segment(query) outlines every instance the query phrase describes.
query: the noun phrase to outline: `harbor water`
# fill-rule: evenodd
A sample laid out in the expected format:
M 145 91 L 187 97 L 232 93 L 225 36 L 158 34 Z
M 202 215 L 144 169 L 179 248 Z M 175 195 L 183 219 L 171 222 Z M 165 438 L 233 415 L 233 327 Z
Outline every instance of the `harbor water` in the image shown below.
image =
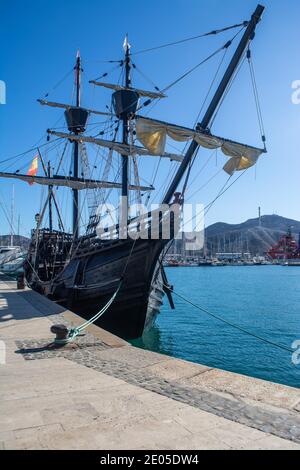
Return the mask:
M 220 317 L 272 342 L 281 344 L 291 349 L 294 341 L 300 339 L 300 267 L 270 266 L 247 266 L 235 267 L 225 266 L 223 267 L 182 267 L 166 268 L 169 283 L 174 285 L 174 290 L 186 298 Z M 179 358 L 234 372 L 300 388 L 300 365 L 293 364 L 292 353 L 263 342 L 236 329 L 206 314 L 174 295 L 176 310 L 171 310 L 165 296 L 163 307 L 154 327 L 140 339 L 133 342 L 134 345 Z

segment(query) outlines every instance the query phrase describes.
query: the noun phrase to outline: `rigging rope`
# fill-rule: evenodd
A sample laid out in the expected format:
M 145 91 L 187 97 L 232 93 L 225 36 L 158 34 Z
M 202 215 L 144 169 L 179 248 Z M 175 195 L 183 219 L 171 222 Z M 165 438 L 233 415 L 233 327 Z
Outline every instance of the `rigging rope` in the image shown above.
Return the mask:
M 183 75 L 180 77 L 175 81 L 162 90 L 163 92 L 165 91 L 180 81 L 202 64 L 206 62 L 217 54 L 222 50 L 224 50 L 224 53 L 219 64 L 216 72 L 213 78 L 208 92 L 205 98 L 200 111 L 197 117 L 197 121 L 206 101 L 213 86 L 216 80 L 221 67 L 224 60 L 229 47 L 234 40 L 241 32 L 243 28 L 236 33 L 234 37 L 220 48 L 205 59 L 199 64 L 198 64 Z M 152 111 L 152 108 L 161 100 L 157 100 L 153 105 L 151 108 Z M 145 104 L 145 103 L 139 108 L 139 109 L 146 105 Z M 149 114 L 150 110 L 145 114 Z M 151 197 L 148 197 L 148 203 L 150 198 Z M 193 159 L 193 164 L 195 161 L 195 159 Z M 185 150 L 187 145 L 186 143 L 185 148 Z M 160 160 L 158 165 L 159 167 L 160 162 Z M 157 172 L 154 176 L 156 177 Z M 186 181 L 186 186 L 187 184 L 187 179 Z
M 232 176 L 230 175 L 227 179 L 225 183 L 220 190 L 215 198 L 210 202 L 204 206 L 205 207 L 189 220 L 185 223 L 188 223 L 195 219 L 201 212 L 204 212 L 203 218 L 206 215 L 216 201 L 232 187 L 247 171 L 249 169 L 245 169 L 228 187 L 226 187 L 227 183 L 228 183 Z
M 245 27 L 249 24 L 248 23 L 247 21 L 242 22 L 244 23 L 237 24 L 208 32 L 195 36 L 176 41 L 164 44 L 150 48 L 140 50 L 131 54 L 132 55 L 136 55 L 156 50 L 183 43 L 212 35 L 216 35 L 226 31 L 240 27 Z
M 37 150 L 37 145 L 26 151 L 16 155 L 12 157 L 10 157 L 4 160 L 0 160 L 0 164 L 11 160 L 16 159 L 25 155 L 32 152 Z M 51 141 L 51 142 L 49 141 L 41 145 L 39 145 L 39 148 L 41 148 L 51 144 L 54 142 L 61 140 L 63 139 L 59 137 Z
M 251 51 L 248 47 L 247 56 L 252 84 L 255 102 L 258 120 L 261 136 L 265 149 L 266 149 L 266 142 L 265 131 L 260 101 L 258 91 L 257 85 L 252 57 Z
M 119 63 L 107 72 L 104 73 L 100 76 L 94 79 L 94 81 L 97 81 L 98 80 L 106 77 L 114 71 L 120 67 L 122 67 L 124 62 L 123 60 L 120 60 Z M 94 87 L 96 86 L 95 84 Z
M 154 83 L 152 79 L 147 76 L 135 63 L 132 63 L 132 67 L 144 78 L 153 86 L 156 91 L 160 91 L 160 88 Z
M 231 40 L 227 41 L 226 44 L 225 44 L 210 55 L 195 66 L 190 69 L 185 73 L 173 82 L 165 87 L 161 92 L 163 93 L 175 85 L 186 77 L 199 67 L 208 61 L 216 55 L 221 51 L 225 49 L 226 50 L 230 47 L 232 43 L 241 32 L 243 29 L 245 25 L 243 25 L 243 27 L 233 36 Z M 148 106 L 152 103 L 151 107 L 146 115 L 156 106 L 161 99 L 162 98 L 158 98 L 153 104 L 151 99 L 146 100 L 137 110 L 137 112 L 144 107 Z M 216 112 L 217 113 L 220 107 L 220 104 Z M 221 62 L 222 64 L 222 59 Z
M 228 51 L 228 48 L 226 48 L 221 59 L 215 74 L 211 82 L 210 86 L 206 95 L 204 99 L 201 107 L 196 119 L 194 123 L 194 127 L 195 127 L 201 114 L 203 109 L 212 89 L 214 84 L 216 80 L 222 65 L 225 59 L 226 55 Z
M 211 120 L 210 127 L 213 125 L 220 109 L 224 102 L 230 90 L 244 63 L 246 58 L 246 53 L 243 54 L 245 55 L 241 58 L 240 63 L 238 67 L 233 75 L 230 80 L 225 91 L 221 100 L 219 103 L 218 107 L 217 107 L 213 116 Z
M 0 200 L 0 207 L 1 207 L 8 224 L 12 234 L 15 235 L 16 235 L 16 232 L 12 222 L 12 219 L 11 221 L 7 212 L 7 207 L 6 209 L 5 203 L 2 202 L 1 199 Z M 2 197 L 0 192 L 0 197 L 1 198 Z
M 207 204 L 206 205 L 202 210 L 195 214 L 192 218 L 185 222 L 187 224 L 192 221 L 199 216 L 200 213 L 203 212 L 203 216 L 201 220 L 202 221 L 204 217 L 209 211 L 214 204 L 223 194 L 229 190 L 231 186 L 237 182 L 246 172 L 249 169 L 245 169 L 226 189 L 227 184 L 230 180 L 231 176 L 227 179 L 225 183 L 220 190 L 215 198 Z M 174 237 L 169 244 L 165 252 L 162 257 L 162 261 L 165 258 L 175 240 Z M 219 170 L 210 180 L 216 177 L 218 173 L 219 173 L 223 170 Z M 206 183 L 200 190 L 201 189 L 209 183 Z
M 44 96 L 44 98 L 48 97 L 50 93 L 56 89 L 72 74 L 74 70 L 73 66 L 72 69 L 65 74 L 62 79 L 61 79 L 54 85 L 50 91 L 45 93 Z
M 217 152 L 218 150 L 219 149 L 215 149 L 208 157 L 205 163 L 201 166 L 200 170 L 196 174 L 190 183 L 190 188 L 195 181 L 196 181 L 199 176 L 204 170 Z M 191 195 L 189 197 L 187 200 L 190 200 L 193 196 L 195 194 L 202 189 L 209 183 L 207 182 L 199 188 Z M 219 173 L 221 170 L 216 173 L 219 174 Z M 210 178 L 209 182 L 211 180 Z
M 201 61 L 201 62 L 194 66 L 163 89 L 162 92 L 164 93 L 179 82 L 185 78 L 190 74 L 193 72 L 202 65 L 208 61 L 220 52 L 231 45 L 231 41 L 228 41 L 226 44 L 219 48 L 207 57 Z
M 198 121 L 199 118 L 201 113 L 210 93 L 219 73 L 219 72 L 224 61 L 228 50 L 228 47 L 226 47 L 219 63 L 215 74 L 212 80 L 208 91 L 205 97 L 200 110 L 194 123 L 194 127 Z M 156 173 L 155 172 L 155 177 L 156 179 L 157 172 L 161 161 L 161 157 L 158 163 Z M 182 152 L 183 153 L 185 152 L 187 147 L 188 143 L 186 143 Z M 238 34 L 240 34 L 241 30 L 233 37 L 232 41 L 235 39 Z M 147 203 L 149 203 L 150 199 L 151 196 L 149 194 Z M 197 176 L 199 175 L 204 168 L 201 168 L 201 169 Z M 149 114 L 150 110 L 145 114 Z M 152 106 L 151 110 L 155 104 L 158 104 L 156 103 Z M 203 166 L 205 167 L 208 162 Z M 195 181 L 196 177 L 192 180 Z M 193 159 L 193 162 L 195 162 L 195 159 Z M 210 156 L 213 156 L 214 152 L 213 154 Z M 186 184 L 187 186 L 187 181 Z

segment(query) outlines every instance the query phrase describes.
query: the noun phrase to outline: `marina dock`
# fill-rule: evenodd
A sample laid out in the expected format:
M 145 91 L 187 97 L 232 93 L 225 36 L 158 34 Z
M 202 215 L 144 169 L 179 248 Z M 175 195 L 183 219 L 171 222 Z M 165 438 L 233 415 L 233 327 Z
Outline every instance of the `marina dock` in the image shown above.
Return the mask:
M 66 346 L 58 348 L 51 345 L 54 338 L 50 331 L 51 325 L 59 323 L 78 326 L 82 322 L 81 318 L 29 289 L 17 290 L 15 281 L 0 275 L 0 409 L 0 449 L 179 449 L 300 449 L 300 389 L 293 388 L 240 375 L 177 359 L 133 347 L 125 341 L 93 325 L 88 328 L 85 334 Z

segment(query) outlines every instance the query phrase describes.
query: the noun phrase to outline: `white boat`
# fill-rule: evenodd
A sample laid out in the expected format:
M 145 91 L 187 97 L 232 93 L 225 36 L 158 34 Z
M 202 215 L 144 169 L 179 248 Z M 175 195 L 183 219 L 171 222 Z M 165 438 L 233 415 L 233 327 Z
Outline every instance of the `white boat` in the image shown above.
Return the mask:
M 19 246 L 4 246 L 0 247 L 0 266 L 5 263 L 13 259 L 15 259 L 16 255 L 20 253 L 21 249 Z
M 300 266 L 300 259 L 288 259 L 284 264 L 284 265 L 289 266 Z
M 14 260 L 4 264 L 4 265 L 0 267 L 1 272 L 8 275 L 17 275 L 22 273 L 23 271 L 23 266 L 26 255 L 22 256 L 24 257 L 20 257 Z
M 23 269 L 23 264 L 27 254 L 25 250 L 18 246 L 8 246 L 4 247 L 0 247 L 0 271 L 5 274 L 11 275 L 15 275 L 21 273 Z

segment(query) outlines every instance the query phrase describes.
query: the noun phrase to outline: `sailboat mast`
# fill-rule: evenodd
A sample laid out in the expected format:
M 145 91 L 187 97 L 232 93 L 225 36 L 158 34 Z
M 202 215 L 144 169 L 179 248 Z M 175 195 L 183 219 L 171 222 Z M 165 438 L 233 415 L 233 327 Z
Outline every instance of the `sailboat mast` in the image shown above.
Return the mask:
M 122 155 L 122 197 L 126 198 L 128 208 L 128 175 L 129 157 L 126 155 Z M 128 38 L 126 34 L 124 45 L 125 53 L 125 87 L 129 89 L 131 84 L 130 73 L 131 68 L 130 51 L 130 46 L 128 42 Z M 123 144 L 128 144 L 128 112 L 125 111 L 122 118 L 123 124 Z
M 73 234 L 75 239 L 78 238 L 79 232 L 79 194 L 77 189 L 73 189 Z M 78 50 L 77 55 L 75 68 L 76 86 L 76 107 L 80 107 L 81 99 L 80 89 L 81 87 L 81 60 L 80 53 Z M 73 177 L 78 179 L 79 169 L 79 142 L 75 140 L 74 143 L 73 169 Z M 74 132 L 76 136 L 80 133 L 76 128 Z
M 14 212 L 15 194 L 15 187 L 13 183 L 12 190 L 11 208 L 11 221 L 10 225 L 11 227 L 10 242 L 10 246 L 14 246 L 14 227 L 13 229 L 14 223 Z
M 249 41 L 253 39 L 256 27 L 261 17 L 264 10 L 264 6 L 258 5 L 250 20 L 242 38 L 233 56 L 210 104 L 201 122 L 197 127 L 204 129 L 207 129 L 214 114 L 219 105 L 230 82 L 248 45 Z M 193 140 L 189 147 L 181 164 L 164 198 L 163 203 L 168 204 L 170 203 L 177 188 L 181 180 L 197 149 L 199 144 Z
M 20 243 L 20 213 L 18 216 L 18 226 L 17 231 L 18 239 L 18 243 Z

